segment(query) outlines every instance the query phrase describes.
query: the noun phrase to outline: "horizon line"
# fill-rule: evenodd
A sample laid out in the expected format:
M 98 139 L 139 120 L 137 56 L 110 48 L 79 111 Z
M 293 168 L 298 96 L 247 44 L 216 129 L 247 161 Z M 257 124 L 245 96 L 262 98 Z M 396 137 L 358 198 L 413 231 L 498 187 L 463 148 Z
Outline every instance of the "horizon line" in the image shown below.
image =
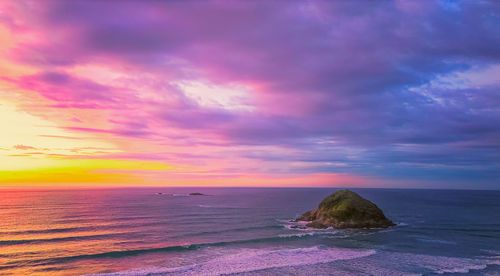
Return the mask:
M 124 185 L 120 186 L 0 186 L 0 191 L 13 190 L 90 190 L 119 189 L 135 189 L 139 188 L 148 189 L 175 188 L 221 188 L 240 189 L 249 188 L 254 189 L 258 188 L 269 189 L 275 189 L 279 188 L 284 189 L 329 189 L 327 188 L 336 189 L 374 189 L 397 190 L 447 190 L 454 191 L 452 190 L 469 191 L 500 191 L 500 189 L 490 188 L 448 188 L 442 187 L 438 188 L 422 187 L 369 187 L 353 186 L 349 187 L 343 186 L 215 186 L 217 185 L 209 186 L 198 185 L 178 186 L 151 186 L 129 185 Z

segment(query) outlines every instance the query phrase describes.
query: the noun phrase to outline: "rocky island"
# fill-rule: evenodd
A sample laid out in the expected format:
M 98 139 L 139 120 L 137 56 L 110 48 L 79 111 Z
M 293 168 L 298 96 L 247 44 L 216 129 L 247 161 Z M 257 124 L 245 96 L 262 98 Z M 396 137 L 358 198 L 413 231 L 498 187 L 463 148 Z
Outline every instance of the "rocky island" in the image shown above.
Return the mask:
M 368 200 L 363 198 L 356 193 L 349 190 L 340 190 L 327 197 L 319 204 L 318 209 L 308 211 L 295 221 L 306 221 L 310 222 L 305 226 L 321 229 L 331 227 L 339 229 L 352 228 L 385 228 L 396 225 L 392 221 L 388 219 L 376 205 Z

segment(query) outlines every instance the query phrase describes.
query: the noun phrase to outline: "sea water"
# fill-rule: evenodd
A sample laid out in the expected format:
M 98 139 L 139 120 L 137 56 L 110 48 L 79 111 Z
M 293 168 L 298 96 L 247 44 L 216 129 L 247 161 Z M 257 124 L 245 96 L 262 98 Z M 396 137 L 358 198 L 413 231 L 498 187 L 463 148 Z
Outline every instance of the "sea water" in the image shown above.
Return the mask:
M 298 223 L 290 221 L 306 211 L 315 208 L 323 198 L 334 192 L 336 188 L 123 188 L 117 189 L 33 190 L 0 190 L 0 275 L 90 275 L 94 274 L 117 275 L 367 275 L 500 275 L 500 191 L 369 189 L 351 189 L 378 205 L 397 226 L 387 229 L 341 230 L 331 229 L 319 230 L 293 228 Z M 188 195 L 194 192 L 202 192 L 204 196 Z

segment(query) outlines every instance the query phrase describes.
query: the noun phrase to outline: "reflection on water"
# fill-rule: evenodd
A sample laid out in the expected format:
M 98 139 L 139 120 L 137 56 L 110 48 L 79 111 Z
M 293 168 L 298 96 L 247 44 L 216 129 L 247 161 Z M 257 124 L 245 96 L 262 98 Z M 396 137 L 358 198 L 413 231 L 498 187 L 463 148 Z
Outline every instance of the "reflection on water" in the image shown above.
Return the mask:
M 187 271 L 204 273 L 253 271 L 259 269 L 277 273 L 291 273 L 298 266 L 311 273 L 309 253 L 321 257 L 310 259 L 321 264 L 324 273 L 346 269 L 361 272 L 363 268 L 357 264 L 357 259 L 372 265 L 368 270 L 428 273 L 437 273 L 453 263 L 474 274 L 474 269 L 496 273 L 500 246 L 500 192 L 484 191 L 458 191 L 355 189 L 359 193 L 378 204 L 392 220 L 400 225 L 390 230 L 324 230 L 320 231 L 292 229 L 288 220 L 311 208 L 336 189 L 190 188 L 145 188 L 141 189 L 22 190 L 0 190 L 0 275 L 46 274 L 67 275 L 135 271 L 181 274 Z M 189 192 L 203 192 L 206 196 L 188 196 Z M 396 262 L 384 262 L 383 258 L 400 260 Z M 225 267 L 214 265 L 225 259 Z M 352 253 L 352 259 L 338 259 Z

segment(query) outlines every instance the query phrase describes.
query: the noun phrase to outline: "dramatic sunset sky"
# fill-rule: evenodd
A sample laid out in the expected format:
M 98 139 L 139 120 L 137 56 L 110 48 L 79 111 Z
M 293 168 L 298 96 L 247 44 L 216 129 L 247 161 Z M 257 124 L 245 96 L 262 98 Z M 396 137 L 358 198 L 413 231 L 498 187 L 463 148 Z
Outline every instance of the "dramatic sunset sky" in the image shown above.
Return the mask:
M 214 185 L 237 186 L 331 186 L 500 189 L 500 1 L 130 1 L 4 1 L 0 3 L 0 186 Z

